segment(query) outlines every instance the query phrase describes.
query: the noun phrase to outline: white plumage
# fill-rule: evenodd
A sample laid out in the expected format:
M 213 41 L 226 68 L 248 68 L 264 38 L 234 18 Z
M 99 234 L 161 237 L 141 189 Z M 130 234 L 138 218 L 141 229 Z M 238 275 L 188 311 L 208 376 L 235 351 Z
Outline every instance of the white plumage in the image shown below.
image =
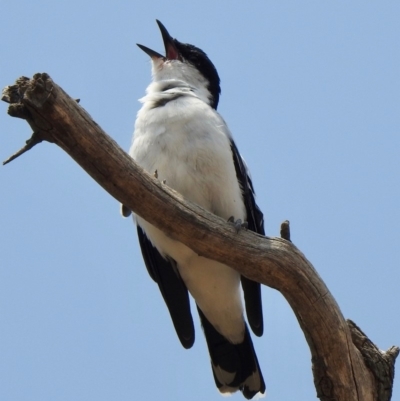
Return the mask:
M 143 106 L 137 116 L 133 141 L 130 154 L 147 172 L 153 173 L 157 170 L 158 178 L 185 197 L 226 220 L 231 216 L 245 221 L 245 210 L 240 189 L 232 159 L 229 130 L 220 115 L 203 100 L 197 96 L 195 88 L 180 80 L 172 79 L 163 80 L 165 70 L 178 70 L 182 63 L 173 61 L 165 62 L 160 72 L 155 74 L 153 79 L 160 79 L 149 86 L 145 97 L 141 99 Z M 171 239 L 151 225 L 137 216 L 137 223 L 142 227 L 153 244 L 163 255 L 169 255 L 176 261 L 179 272 L 188 289 L 205 315 L 221 334 L 235 343 L 243 340 L 244 328 L 239 288 L 241 276 L 231 268 L 214 261 L 199 256 L 182 244 Z M 167 100 L 169 96 L 171 100 L 161 107 L 153 107 L 159 100 Z

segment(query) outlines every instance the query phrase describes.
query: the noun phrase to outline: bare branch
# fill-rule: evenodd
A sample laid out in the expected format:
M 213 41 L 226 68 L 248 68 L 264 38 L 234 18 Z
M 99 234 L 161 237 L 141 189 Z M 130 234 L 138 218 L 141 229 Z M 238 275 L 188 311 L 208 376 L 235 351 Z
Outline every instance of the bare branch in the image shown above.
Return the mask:
M 40 139 L 55 143 L 63 149 L 107 191 L 124 205 L 123 214 L 133 211 L 171 236 L 187 245 L 200 255 L 228 264 L 245 276 L 276 289 L 282 293 L 293 309 L 311 350 L 315 385 L 318 397 L 324 401 L 386 401 L 391 397 L 382 399 L 379 380 L 367 359 L 374 365 L 374 358 L 379 350 L 370 347 L 371 355 L 361 352 L 353 331 L 344 319 L 336 302 L 312 265 L 290 241 L 289 225 L 285 222 L 280 233 L 284 239 L 263 237 L 247 230 L 241 230 L 237 233 L 233 226 L 198 206 L 185 201 L 182 196 L 154 177 L 146 173 L 109 137 L 100 128 L 77 102 L 71 98 L 45 74 L 35 74 L 32 80 L 20 79 L 16 84 L 5 89 L 2 97 L 14 107 L 24 107 L 28 112 L 26 120 Z M 383 355 L 392 369 L 399 348 L 393 348 Z

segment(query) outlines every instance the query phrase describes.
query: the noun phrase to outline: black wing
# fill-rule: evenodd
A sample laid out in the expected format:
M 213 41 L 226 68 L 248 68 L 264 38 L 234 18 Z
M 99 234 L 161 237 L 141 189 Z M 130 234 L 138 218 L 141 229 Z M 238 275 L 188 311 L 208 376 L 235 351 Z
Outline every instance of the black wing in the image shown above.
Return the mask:
M 260 234 L 265 235 L 263 214 L 255 202 L 254 191 L 253 185 L 245 164 L 232 138 L 231 140 L 231 147 L 236 174 L 242 190 L 247 217 L 248 229 Z M 261 336 L 263 333 L 263 317 L 262 312 L 261 289 L 260 284 L 249 279 L 241 275 L 241 280 L 244 296 L 246 308 L 246 312 L 249 323 L 252 330 L 257 336 Z
M 176 268 L 174 259 L 165 259 L 152 244 L 140 226 L 137 227 L 138 236 L 145 264 L 149 274 L 153 280 L 157 283 L 168 308 L 177 334 L 184 348 L 191 348 L 194 342 L 195 336 L 194 327 L 191 313 L 188 293 L 187 289 Z

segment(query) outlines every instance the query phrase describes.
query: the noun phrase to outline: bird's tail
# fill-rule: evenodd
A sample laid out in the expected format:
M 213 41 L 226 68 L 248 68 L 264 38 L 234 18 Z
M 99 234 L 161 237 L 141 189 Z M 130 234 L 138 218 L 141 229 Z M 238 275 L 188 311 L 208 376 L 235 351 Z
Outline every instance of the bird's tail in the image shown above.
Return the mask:
M 245 334 L 243 342 L 239 344 L 232 344 L 215 329 L 198 307 L 198 309 L 210 355 L 212 368 L 215 382 L 218 389 L 221 393 L 232 393 L 240 389 L 246 399 L 251 399 L 258 393 L 265 394 L 265 384 L 258 362 L 247 325 L 245 328 Z

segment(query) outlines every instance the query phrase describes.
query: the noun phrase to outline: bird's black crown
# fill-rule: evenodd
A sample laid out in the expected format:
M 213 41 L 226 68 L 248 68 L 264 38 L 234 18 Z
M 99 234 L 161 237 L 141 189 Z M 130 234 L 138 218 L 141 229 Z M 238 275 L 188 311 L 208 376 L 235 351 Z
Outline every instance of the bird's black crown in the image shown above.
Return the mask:
M 211 94 L 213 98 L 211 104 L 211 105 L 215 110 L 217 108 L 221 91 L 220 86 L 220 79 L 217 71 L 214 65 L 208 57 L 206 53 L 202 50 L 193 45 L 179 42 L 177 39 L 173 39 L 173 42 L 183 59 L 192 64 L 209 82 L 208 89 Z

